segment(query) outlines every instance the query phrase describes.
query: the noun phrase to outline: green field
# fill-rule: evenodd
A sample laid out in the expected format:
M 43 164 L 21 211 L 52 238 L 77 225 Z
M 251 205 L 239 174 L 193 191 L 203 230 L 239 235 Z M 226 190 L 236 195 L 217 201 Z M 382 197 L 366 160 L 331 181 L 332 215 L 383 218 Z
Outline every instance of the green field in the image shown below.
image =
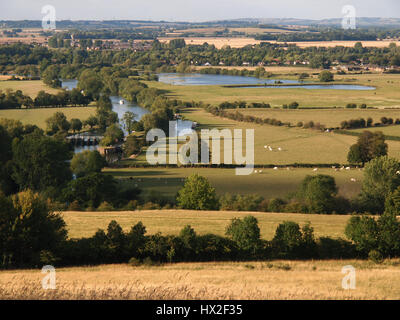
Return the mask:
M 280 106 L 296 101 L 303 107 L 343 107 L 350 103 L 365 104 L 375 107 L 383 107 L 387 106 L 396 107 L 400 107 L 400 75 L 396 74 L 362 74 L 358 75 L 352 74 L 335 76 L 336 81 L 341 83 L 358 84 L 376 87 L 376 90 L 368 91 L 346 90 L 313 90 L 297 88 L 292 89 L 266 88 L 228 88 L 220 86 L 176 86 L 158 82 L 146 82 L 149 85 L 166 91 L 168 96 L 187 101 L 201 101 L 212 104 L 218 104 L 225 101 L 235 101 L 240 100 L 248 102 L 262 102 L 269 103 L 273 106 Z M 279 79 L 279 74 L 274 76 Z
M 201 124 L 199 128 L 204 128 L 251 129 L 255 129 L 255 164 L 269 164 L 282 165 L 298 163 L 321 164 L 330 164 L 334 163 L 347 164 L 347 154 L 350 146 L 356 142 L 357 137 L 323 132 L 315 130 L 272 126 L 270 125 L 259 125 L 251 123 L 239 122 L 224 118 L 214 116 L 202 109 L 189 108 L 191 109 L 185 109 L 182 113 L 186 119 L 196 121 Z M 389 149 L 389 155 L 395 157 L 400 158 L 400 142 L 396 141 L 388 141 Z M 273 150 L 272 152 L 263 147 L 267 145 L 272 146 Z M 279 146 L 283 151 L 278 151 Z
M 374 131 L 372 132 L 380 131 L 389 136 L 400 136 L 400 126 L 394 125 L 393 126 L 379 127 L 368 128 L 369 131 Z M 357 129 L 355 130 L 350 130 L 353 131 L 358 132 L 362 132 L 365 130 L 361 129 Z
M 40 80 L 31 80 L 27 81 L 0 81 L 0 90 L 6 91 L 4 90 L 9 89 L 16 91 L 17 90 L 21 90 L 25 95 L 29 95 L 32 99 L 36 97 L 38 92 L 42 90 L 53 94 L 59 92 L 59 89 L 57 89 L 51 88 L 46 85 Z
M 57 112 L 61 112 L 65 114 L 68 120 L 73 118 L 77 118 L 82 120 L 86 120 L 89 116 L 95 114 L 95 107 L 66 107 L 62 108 L 48 108 L 26 109 L 16 109 L 0 110 L 0 118 L 6 118 L 10 119 L 19 120 L 25 124 L 31 124 L 36 125 L 41 128 L 46 128 L 46 124 L 45 120 L 50 117 Z
M 277 226 L 282 222 L 288 220 L 297 222 L 302 225 L 310 221 L 314 229 L 316 237 L 324 236 L 335 237 L 344 237 L 344 232 L 345 226 L 350 216 L 346 215 L 325 215 L 303 214 L 271 213 L 220 211 L 165 210 L 153 210 L 151 211 L 97 212 L 64 212 L 63 217 L 67 225 L 69 237 L 76 238 L 92 236 L 99 228 L 106 229 L 111 220 L 116 220 L 125 231 L 129 231 L 132 226 L 141 220 L 145 226 L 148 233 L 153 234 L 159 232 L 166 234 L 178 234 L 183 227 L 189 224 L 193 227 L 198 234 L 204 234 L 211 233 L 221 235 L 225 235 L 225 229 L 233 217 L 241 218 L 250 214 L 254 216 L 258 219 L 262 238 L 267 239 L 272 239 Z
M 105 172 L 112 174 L 115 178 L 124 179 L 129 179 L 124 181 L 132 186 L 136 186 L 147 192 L 154 190 L 155 192 L 169 198 L 174 198 L 178 190 L 183 186 L 185 178 L 190 175 L 196 173 L 209 179 L 210 183 L 216 188 L 217 193 L 221 195 L 225 193 L 238 194 L 257 194 L 269 199 L 276 197 L 286 197 L 288 193 L 296 191 L 301 182 L 307 175 L 326 174 L 334 177 L 339 188 L 340 194 L 347 197 L 354 197 L 359 193 L 362 180 L 363 172 L 358 169 L 336 171 L 332 169 L 319 169 L 315 171 L 311 168 L 307 169 L 303 168 L 279 169 L 280 170 L 267 169 L 256 169 L 258 172 L 247 176 L 237 176 L 234 169 L 198 168 L 136 168 L 114 169 L 107 168 Z M 356 179 L 356 183 L 351 181 L 352 178 Z M 262 174 L 258 171 L 262 170 Z
M 289 122 L 293 125 L 296 125 L 299 121 L 306 122 L 311 121 L 325 125 L 327 127 L 340 127 L 340 122 L 355 119 L 364 118 L 366 121 L 369 117 L 373 119 L 374 123 L 380 122 L 382 117 L 393 118 L 393 120 L 400 118 L 400 109 L 345 109 L 341 108 L 333 109 L 280 109 L 250 108 L 248 109 L 239 109 L 238 111 L 243 114 L 263 118 L 274 118 L 283 122 Z M 390 127 L 395 131 L 400 131 L 400 127 Z M 233 112 L 236 110 L 230 110 Z M 372 128 L 368 128 L 369 131 Z

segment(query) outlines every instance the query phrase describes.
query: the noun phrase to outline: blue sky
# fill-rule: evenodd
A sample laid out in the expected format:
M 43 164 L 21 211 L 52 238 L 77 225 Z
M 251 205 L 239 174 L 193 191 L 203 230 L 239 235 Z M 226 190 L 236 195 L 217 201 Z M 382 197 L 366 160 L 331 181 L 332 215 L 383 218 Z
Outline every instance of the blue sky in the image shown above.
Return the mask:
M 355 6 L 358 17 L 389 17 L 400 18 L 400 0 L 304 0 L 204 0 L 198 1 L 186 0 L 63 0 L 0 0 L 0 20 L 42 19 L 41 7 L 48 4 L 55 6 L 57 19 L 86 20 L 123 19 L 186 21 L 206 21 L 223 19 L 246 18 L 303 18 L 312 19 L 335 18 L 341 17 L 341 8 L 345 5 L 350 4 Z

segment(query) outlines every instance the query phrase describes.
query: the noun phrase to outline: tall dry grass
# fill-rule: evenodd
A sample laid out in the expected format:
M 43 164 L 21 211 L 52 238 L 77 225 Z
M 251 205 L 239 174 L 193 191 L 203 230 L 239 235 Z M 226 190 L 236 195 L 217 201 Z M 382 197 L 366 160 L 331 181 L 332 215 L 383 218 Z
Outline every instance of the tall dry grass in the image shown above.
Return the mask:
M 44 275 L 38 270 L 0 271 L 0 299 L 61 299 L 86 300 L 133 299 L 137 300 L 146 299 L 154 300 L 177 299 L 189 300 L 194 299 L 202 300 L 207 299 L 268 299 L 309 299 L 313 300 L 328 299 L 400 299 L 400 260 L 389 260 L 379 265 L 366 261 L 336 261 L 280 261 L 262 262 L 190 263 L 168 264 L 155 267 L 134 267 L 127 265 L 108 265 L 91 267 L 65 268 L 57 269 L 57 290 L 42 290 L 41 280 Z M 356 290 L 345 290 L 341 287 L 343 276 L 341 270 L 344 265 L 353 265 L 356 269 Z

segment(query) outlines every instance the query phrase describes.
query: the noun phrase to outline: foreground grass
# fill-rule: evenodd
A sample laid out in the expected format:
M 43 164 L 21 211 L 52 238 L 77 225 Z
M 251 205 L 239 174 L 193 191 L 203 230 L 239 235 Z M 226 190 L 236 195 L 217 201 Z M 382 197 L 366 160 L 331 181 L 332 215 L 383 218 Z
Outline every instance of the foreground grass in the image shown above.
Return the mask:
M 43 290 L 40 283 L 44 276 L 39 270 L 0 271 L 0 299 L 152 299 L 156 300 L 169 299 L 286 299 L 290 300 L 297 299 L 317 300 L 322 299 L 400 299 L 400 273 L 400 260 L 388 260 L 380 266 L 367 261 L 348 260 L 344 261 L 332 260 L 330 261 L 288 261 L 254 262 L 188 263 L 168 264 L 156 267 L 133 267 L 125 264 L 90 267 L 63 268 L 57 269 L 57 290 Z M 348 264 L 356 268 L 356 290 L 343 290 L 342 285 L 343 275 L 340 270 Z
M 351 217 L 347 215 L 327 215 L 305 214 L 273 213 L 247 212 L 221 211 L 170 210 L 145 210 L 141 211 L 87 212 L 63 212 L 63 217 L 67 225 L 69 238 L 79 238 L 92 236 L 99 228 L 106 229 L 111 220 L 116 220 L 125 231 L 129 231 L 132 226 L 141 220 L 145 226 L 148 233 L 153 234 L 160 232 L 167 234 L 177 235 L 185 225 L 191 225 L 198 234 L 204 234 L 211 233 L 224 236 L 226 228 L 234 217 L 241 218 L 250 214 L 254 216 L 258 219 L 262 238 L 270 241 L 273 237 L 277 226 L 284 221 L 295 221 L 302 225 L 310 221 L 316 237 L 326 236 L 333 237 L 344 237 L 344 230 L 347 222 Z
M 0 110 L 0 118 L 6 118 L 11 119 L 18 120 L 25 124 L 32 124 L 44 129 L 46 128 L 46 124 L 45 120 L 53 115 L 57 112 L 61 112 L 64 113 L 68 120 L 75 118 L 82 120 L 86 120 L 90 115 L 95 115 L 95 107 L 66 107 L 62 108 L 48 108 L 26 109 L 20 109 Z

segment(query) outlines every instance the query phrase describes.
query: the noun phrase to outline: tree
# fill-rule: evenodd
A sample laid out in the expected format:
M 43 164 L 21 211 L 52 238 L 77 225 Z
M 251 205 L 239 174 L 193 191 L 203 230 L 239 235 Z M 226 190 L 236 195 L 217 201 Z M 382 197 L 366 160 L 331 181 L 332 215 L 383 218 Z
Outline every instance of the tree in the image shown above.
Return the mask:
M 99 98 L 103 88 L 103 83 L 99 75 L 95 72 L 89 69 L 83 71 L 79 77 L 78 88 L 83 91 L 85 95 L 97 100 Z
M 90 129 L 93 129 L 94 126 L 98 125 L 98 118 L 94 116 L 90 116 L 87 120 L 84 121 L 84 125 L 89 125 Z
M 319 75 L 319 80 L 322 82 L 330 82 L 334 80 L 334 75 L 329 71 L 326 70 L 322 71 Z
M 62 132 L 66 132 L 70 129 L 70 124 L 67 119 L 63 112 L 56 112 L 53 116 L 46 119 L 47 129 L 48 133 L 54 134 L 60 131 Z
M 11 138 L 6 129 L 0 125 L 0 193 L 3 192 L 7 194 L 11 193 L 15 187 L 13 182 L 10 176 L 10 168 L 12 164 L 11 160 L 12 158 L 12 143 Z
M 111 175 L 107 175 L 100 173 L 91 173 L 82 177 L 71 181 L 68 185 L 63 191 L 64 199 L 69 202 L 78 201 L 80 205 L 87 205 L 93 207 L 98 207 L 103 201 L 111 202 L 115 199 L 117 191 L 116 188 L 116 182 Z
M 74 118 L 70 120 L 70 126 L 74 133 L 77 131 L 81 131 L 82 127 L 82 121 L 80 119 L 76 119 Z
M 275 233 L 274 237 L 272 241 L 272 246 L 275 251 L 275 253 L 278 258 L 306 258 L 313 257 L 315 254 L 316 245 L 313 234 L 313 229 L 308 222 L 302 229 L 298 224 L 294 222 L 289 221 L 285 221 L 278 226 Z
M 195 174 L 188 177 L 183 187 L 179 190 L 177 198 L 178 205 L 182 208 L 186 209 L 199 210 L 214 210 L 218 208 L 218 202 L 215 189 L 211 186 L 208 180 L 204 177 Z
M 0 248 L 2 259 L 2 265 L 5 267 L 35 267 L 41 264 L 41 253 L 48 252 L 45 255 L 54 257 L 59 252 L 61 244 L 66 240 L 67 233 L 65 223 L 60 215 L 53 212 L 49 207 L 46 200 L 39 195 L 28 190 L 15 195 L 10 198 L 6 198 L 0 194 L 0 235 L 1 243 Z
M 364 131 L 358 139 L 356 144 L 351 146 L 347 157 L 349 163 L 358 164 L 362 164 L 363 167 L 367 161 L 368 162 L 377 157 L 383 156 L 387 155 L 388 151 L 388 146 L 385 142 L 385 137 L 381 131 L 376 132 Z
M 323 175 L 311 176 L 306 176 L 301 185 L 297 194 L 297 198 L 305 204 L 307 208 L 310 213 L 331 213 L 335 208 L 335 198 L 338 192 L 337 186 L 333 177 L 327 175 Z
M 54 88 L 62 87 L 61 86 L 61 82 L 59 79 L 59 67 L 56 65 L 51 65 L 47 67 L 42 74 L 42 79 L 44 83 Z
M 258 220 L 253 216 L 247 216 L 242 219 L 233 218 L 226 230 L 226 235 L 236 242 L 239 248 L 244 251 L 250 251 L 255 253 L 260 246 L 260 230 L 258 226 Z
M 45 136 L 41 133 L 36 131 L 20 139 L 15 139 L 12 146 L 13 156 L 13 168 L 12 177 L 21 190 L 30 189 L 34 191 L 42 191 L 48 188 L 58 188 L 71 180 L 72 177 L 68 161 L 72 159 L 72 154 L 67 143 L 50 137 Z
M 123 149 L 125 156 L 129 157 L 130 156 L 133 154 L 138 154 L 143 146 L 144 146 L 144 143 L 142 139 L 138 139 L 135 135 L 131 135 L 127 137 L 125 142 L 123 146 Z
M 134 123 L 135 123 L 135 118 L 138 116 L 132 112 L 128 111 L 126 112 L 125 112 L 123 116 L 122 121 L 124 125 L 125 130 L 127 130 L 129 135 L 132 132 Z
M 124 134 L 122 130 L 119 126 L 118 124 L 112 124 L 107 128 L 103 138 L 100 143 L 103 146 L 109 146 L 114 144 L 120 141 L 124 138 Z
M 71 169 L 74 174 L 79 178 L 91 173 L 98 173 L 106 166 L 106 162 L 104 158 L 100 154 L 97 150 L 91 151 L 87 150 L 80 153 L 76 153 L 72 159 L 71 164 Z
M 383 213 L 385 206 L 385 202 L 400 185 L 400 164 L 398 160 L 387 156 L 382 156 L 372 160 L 365 166 L 364 175 L 360 198 L 364 210 L 373 213 Z

